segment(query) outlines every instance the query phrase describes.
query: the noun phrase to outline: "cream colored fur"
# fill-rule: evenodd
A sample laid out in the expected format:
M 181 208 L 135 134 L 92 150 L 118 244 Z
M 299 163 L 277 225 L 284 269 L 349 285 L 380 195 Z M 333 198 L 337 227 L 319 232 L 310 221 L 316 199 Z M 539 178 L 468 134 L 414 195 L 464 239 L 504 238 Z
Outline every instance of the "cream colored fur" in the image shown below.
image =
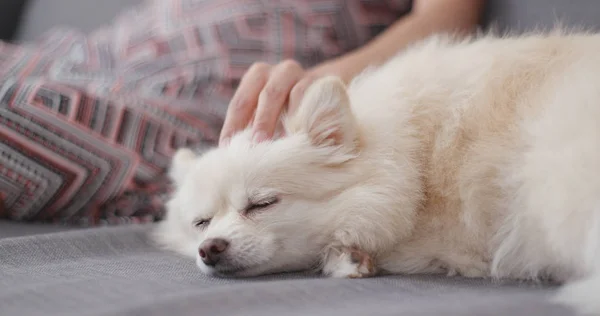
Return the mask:
M 326 274 L 338 277 L 364 277 L 379 273 L 443 273 L 477 277 L 530 279 L 547 278 L 568 283 L 557 300 L 594 315 L 600 315 L 600 35 L 552 33 L 503 38 L 488 36 L 465 42 L 438 35 L 413 47 L 381 67 L 368 70 L 346 87 L 336 78 L 322 78 L 309 89 L 298 112 L 284 121 L 287 137 L 253 146 L 247 131 L 236 136 L 228 147 L 215 149 L 198 157 L 184 148 L 175 157 L 171 174 L 178 188 L 168 206 L 169 214 L 157 232 L 159 242 L 196 259 L 199 243 L 207 238 L 225 238 L 231 242 L 222 267 L 208 267 L 198 260 L 199 267 L 206 273 L 240 276 L 319 268 Z M 249 200 L 276 196 L 280 202 L 255 212 L 244 213 Z M 200 218 L 212 219 L 211 224 L 196 228 L 193 222 Z

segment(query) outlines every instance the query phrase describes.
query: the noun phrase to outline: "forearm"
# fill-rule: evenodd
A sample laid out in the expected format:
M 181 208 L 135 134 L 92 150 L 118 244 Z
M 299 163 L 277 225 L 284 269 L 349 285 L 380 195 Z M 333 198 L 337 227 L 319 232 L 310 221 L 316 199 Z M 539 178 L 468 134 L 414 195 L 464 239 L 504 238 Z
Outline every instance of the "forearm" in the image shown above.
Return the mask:
M 380 65 L 409 45 L 437 32 L 448 32 L 460 35 L 472 33 L 477 27 L 483 6 L 484 0 L 422 0 L 416 1 L 412 12 L 396 22 L 385 31 L 366 45 L 356 50 L 317 67 L 317 71 L 323 70 L 335 73 L 347 81 L 370 65 Z

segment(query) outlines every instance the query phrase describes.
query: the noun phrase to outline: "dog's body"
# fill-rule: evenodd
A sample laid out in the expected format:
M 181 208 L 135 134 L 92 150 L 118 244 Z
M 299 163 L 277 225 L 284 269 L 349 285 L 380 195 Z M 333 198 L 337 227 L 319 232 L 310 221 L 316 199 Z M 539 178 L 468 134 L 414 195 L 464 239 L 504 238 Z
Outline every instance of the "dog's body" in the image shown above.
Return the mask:
M 341 277 L 364 277 L 379 273 L 445 273 L 476 277 L 493 277 L 526 279 L 545 278 L 574 283 L 563 290 L 563 300 L 600 315 L 600 256 L 600 54 L 600 35 L 556 34 L 507 38 L 485 37 L 474 41 L 454 42 L 444 37 L 435 37 L 413 47 L 379 68 L 367 71 L 346 88 L 334 78 L 319 79 L 307 92 L 298 112 L 285 120 L 286 137 L 272 142 L 252 144 L 247 131 L 235 137 L 228 147 L 213 150 L 198 158 L 184 149 L 174 159 L 172 173 L 177 189 L 169 205 L 169 213 L 159 232 L 162 243 L 195 257 L 204 272 L 238 276 L 307 269 L 318 265 L 325 274 Z M 218 257 L 206 257 L 213 249 Z

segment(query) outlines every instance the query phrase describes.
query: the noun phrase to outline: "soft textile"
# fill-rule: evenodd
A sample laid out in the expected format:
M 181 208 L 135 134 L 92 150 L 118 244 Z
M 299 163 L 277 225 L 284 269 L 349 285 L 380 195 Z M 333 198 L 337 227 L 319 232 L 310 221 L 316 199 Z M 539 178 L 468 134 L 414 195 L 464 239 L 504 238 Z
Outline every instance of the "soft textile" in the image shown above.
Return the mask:
M 242 280 L 209 278 L 201 275 L 192 261 L 159 251 L 147 240 L 148 224 L 79 230 L 52 234 L 0 239 L 0 315 L 7 316 L 143 316 L 185 315 L 294 316 L 306 315 L 323 316 L 437 315 L 518 316 L 570 316 L 574 314 L 564 308 L 547 303 L 545 299 L 555 289 L 532 284 L 496 285 L 488 281 L 424 276 L 404 276 L 346 280 L 297 275 L 277 276 Z
M 154 0 L 123 13 L 111 24 L 87 36 L 69 29 L 53 31 L 36 43 L 25 46 L 0 45 L 0 197 L 4 202 L 4 216 L 15 220 L 71 223 L 88 225 L 154 221 L 161 218 L 168 184 L 164 171 L 175 149 L 182 146 L 209 146 L 215 143 L 229 100 L 246 69 L 255 61 L 276 62 L 293 57 L 306 67 L 361 46 L 388 25 L 410 10 L 410 0 L 307 0 L 303 1 L 221 0 Z

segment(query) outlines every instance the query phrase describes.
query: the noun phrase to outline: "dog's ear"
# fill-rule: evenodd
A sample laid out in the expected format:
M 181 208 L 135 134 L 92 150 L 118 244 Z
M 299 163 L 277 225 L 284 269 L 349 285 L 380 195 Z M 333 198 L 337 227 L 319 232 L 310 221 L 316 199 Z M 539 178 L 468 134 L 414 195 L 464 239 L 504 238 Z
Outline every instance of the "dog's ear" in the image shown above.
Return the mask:
M 177 150 L 172 159 L 171 166 L 169 172 L 169 176 L 175 185 L 178 186 L 182 183 L 188 173 L 193 161 L 195 160 L 197 156 L 191 149 L 186 148 L 182 148 Z
M 350 103 L 345 84 L 338 78 L 333 76 L 329 76 L 317 80 L 311 84 L 305 93 L 299 107 L 288 123 L 288 127 L 297 132 L 299 131 L 307 133 L 312 143 L 316 146 L 335 146 L 341 148 L 348 153 L 353 152 L 357 149 L 358 135 L 358 130 L 355 118 L 350 107 Z

